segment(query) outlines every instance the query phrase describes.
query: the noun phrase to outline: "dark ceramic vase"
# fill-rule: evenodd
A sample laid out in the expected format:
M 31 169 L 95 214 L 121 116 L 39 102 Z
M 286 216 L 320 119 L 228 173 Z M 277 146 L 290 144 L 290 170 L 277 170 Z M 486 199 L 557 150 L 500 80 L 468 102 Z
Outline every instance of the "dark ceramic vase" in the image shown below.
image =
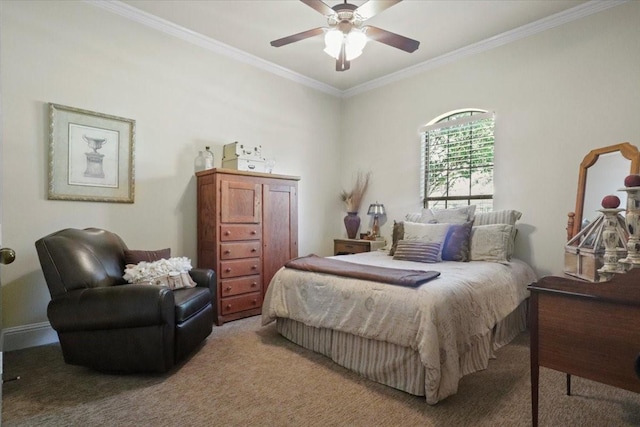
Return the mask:
M 361 220 L 357 214 L 357 212 L 348 212 L 344 219 L 344 223 L 347 231 L 348 239 L 355 239 L 360 225 Z

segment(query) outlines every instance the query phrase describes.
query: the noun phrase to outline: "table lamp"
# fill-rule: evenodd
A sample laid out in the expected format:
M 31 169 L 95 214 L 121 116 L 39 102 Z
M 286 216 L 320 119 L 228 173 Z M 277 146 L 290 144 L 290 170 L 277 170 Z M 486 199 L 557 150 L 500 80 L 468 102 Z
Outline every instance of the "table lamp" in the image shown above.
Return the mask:
M 385 209 L 383 204 L 379 204 L 376 200 L 376 203 L 370 204 L 368 210 L 368 214 L 374 216 L 373 226 L 372 229 L 372 233 L 374 237 L 380 237 L 379 230 L 379 223 L 378 219 L 380 215 L 385 215 Z

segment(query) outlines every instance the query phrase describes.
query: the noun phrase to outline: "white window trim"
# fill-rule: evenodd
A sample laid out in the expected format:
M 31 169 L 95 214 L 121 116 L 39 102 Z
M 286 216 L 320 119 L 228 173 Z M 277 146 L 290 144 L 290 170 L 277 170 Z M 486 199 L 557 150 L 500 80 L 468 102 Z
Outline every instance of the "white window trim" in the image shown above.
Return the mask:
M 438 121 L 432 124 L 426 125 L 420 128 L 421 143 L 423 142 L 424 134 L 432 130 L 462 125 L 473 121 L 477 121 L 492 118 L 495 120 L 495 113 L 491 111 L 470 109 L 471 110 L 459 110 L 448 113 L 437 118 Z M 483 112 L 483 113 L 444 122 L 438 122 L 447 117 L 463 112 L 469 112 L 467 111 L 478 112 Z

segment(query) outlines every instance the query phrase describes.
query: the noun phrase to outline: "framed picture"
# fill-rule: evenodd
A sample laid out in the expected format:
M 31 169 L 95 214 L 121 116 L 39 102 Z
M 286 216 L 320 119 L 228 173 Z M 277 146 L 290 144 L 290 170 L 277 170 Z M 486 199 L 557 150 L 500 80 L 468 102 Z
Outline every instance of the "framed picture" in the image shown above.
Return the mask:
M 48 198 L 54 200 L 69 200 L 134 203 L 134 155 L 135 121 L 128 119 L 51 103 L 49 107 L 50 124 L 49 167 L 49 181 Z

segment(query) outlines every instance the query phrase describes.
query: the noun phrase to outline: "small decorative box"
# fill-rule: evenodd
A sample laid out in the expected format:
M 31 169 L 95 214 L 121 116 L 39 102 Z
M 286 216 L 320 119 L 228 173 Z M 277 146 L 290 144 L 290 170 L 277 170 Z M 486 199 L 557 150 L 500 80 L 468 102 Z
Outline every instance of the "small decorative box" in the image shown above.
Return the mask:
M 257 160 L 237 158 L 231 159 L 223 159 L 222 163 L 222 167 L 225 168 L 239 170 L 243 171 L 260 172 L 265 172 L 265 162 L 262 160 Z
M 234 142 L 229 144 L 225 144 L 223 150 L 223 160 L 242 159 L 257 161 L 264 161 L 262 154 L 262 149 L 261 145 L 253 146 L 248 145 L 237 142 Z

